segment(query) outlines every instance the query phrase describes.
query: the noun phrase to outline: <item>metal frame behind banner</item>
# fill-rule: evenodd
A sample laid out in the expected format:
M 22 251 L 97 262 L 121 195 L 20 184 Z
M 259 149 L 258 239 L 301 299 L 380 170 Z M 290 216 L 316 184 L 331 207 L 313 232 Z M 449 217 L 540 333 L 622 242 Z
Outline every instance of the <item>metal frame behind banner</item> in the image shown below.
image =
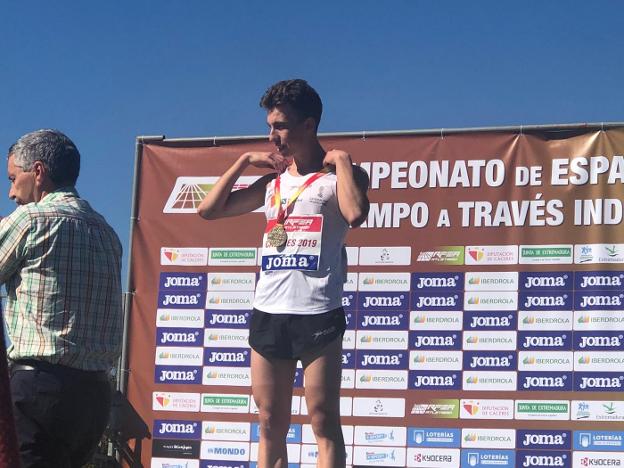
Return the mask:
M 221 146 L 243 142 L 263 141 L 267 139 L 267 135 L 206 137 L 192 138 L 167 138 L 163 136 L 137 136 L 136 142 L 129 237 L 127 283 L 123 301 L 124 309 L 123 344 L 118 370 L 118 381 L 117 388 L 125 395 L 127 390 L 128 360 L 128 335 L 132 301 L 134 293 L 134 286 L 132 282 L 132 262 L 134 227 L 140 219 L 138 212 L 138 202 L 137 198 L 140 184 L 140 168 L 144 144 L 155 144 L 174 147 L 198 147 Z M 359 137 L 363 140 L 380 136 L 437 135 L 441 137 L 460 134 L 505 132 L 523 134 L 545 134 L 553 139 L 567 138 L 576 134 L 581 134 L 590 131 L 624 128 L 624 122 L 601 122 L 591 123 L 504 126 L 461 128 L 449 128 L 382 131 L 368 131 L 325 133 L 318 133 L 319 138 L 338 137 Z

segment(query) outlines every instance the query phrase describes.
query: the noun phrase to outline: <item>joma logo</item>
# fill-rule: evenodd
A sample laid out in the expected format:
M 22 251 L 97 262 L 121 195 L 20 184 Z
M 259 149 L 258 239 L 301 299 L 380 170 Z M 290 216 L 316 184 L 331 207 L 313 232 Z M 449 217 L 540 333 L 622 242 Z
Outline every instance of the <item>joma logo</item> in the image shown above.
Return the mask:
M 598 306 L 618 306 L 622 305 L 621 296 L 583 296 L 580 305 L 582 308 Z
M 160 428 L 158 432 L 160 434 L 192 434 L 195 432 L 195 428 L 193 424 L 166 423 L 162 423 Z
M 375 326 L 396 326 L 400 325 L 400 316 L 364 316 L 361 325 L 362 327 Z
M 248 318 L 243 314 L 235 315 L 237 314 L 213 314 L 210 319 L 209 324 L 213 325 L 216 324 L 246 324 Z
M 579 348 L 586 348 L 603 347 L 607 348 L 614 347 L 620 347 L 622 344 L 622 336 L 583 336 L 579 344 Z
M 212 363 L 219 362 L 245 362 L 246 358 L 246 352 L 211 352 L 208 362 Z
M 614 389 L 618 389 L 622 388 L 622 382 L 621 378 L 615 377 L 610 378 L 604 377 L 582 377 L 579 387 L 581 389 L 605 388 Z
M 402 300 L 403 296 L 390 297 L 384 296 L 366 296 L 363 306 L 364 308 L 377 307 L 399 307 L 403 305 Z
M 543 276 L 527 276 L 524 286 L 528 289 L 533 288 L 544 288 L 565 287 L 565 278 L 558 276 L 553 277 Z
M 199 278 L 195 277 L 183 277 L 185 276 L 178 277 L 174 276 L 166 277 L 166 280 L 163 286 L 166 288 L 181 287 L 199 287 L 201 286 Z
M 565 379 L 562 377 L 527 377 L 523 385 L 523 389 L 542 388 L 565 388 Z
M 390 356 L 386 355 L 371 355 L 365 354 L 362 359 L 361 364 L 363 366 L 377 365 L 396 366 L 400 364 L 400 360 L 398 356 L 394 355 Z
M 457 278 L 453 277 L 445 278 L 424 278 L 420 277 L 416 287 L 420 289 L 431 288 L 453 288 L 457 287 Z
M 528 308 L 533 307 L 546 307 L 565 306 L 565 297 L 561 296 L 527 296 L 524 306 Z
M 159 379 L 161 382 L 170 381 L 194 381 L 196 376 L 196 371 L 179 371 L 165 370 L 161 370 L 161 374 Z
M 480 327 L 511 327 L 511 319 L 507 316 L 503 317 L 495 316 L 476 316 L 472 318 L 470 325 L 471 328 Z
M 581 288 L 596 287 L 613 287 L 622 286 L 622 276 L 585 276 L 580 285 Z
M 199 304 L 199 300 L 200 294 L 188 295 L 174 295 L 166 294 L 163 300 L 162 305 L 166 306 L 171 305 L 195 305 Z
M 422 296 L 418 298 L 416 306 L 417 308 L 430 307 L 455 307 L 457 303 L 457 297 L 452 296 L 444 297 L 432 297 Z

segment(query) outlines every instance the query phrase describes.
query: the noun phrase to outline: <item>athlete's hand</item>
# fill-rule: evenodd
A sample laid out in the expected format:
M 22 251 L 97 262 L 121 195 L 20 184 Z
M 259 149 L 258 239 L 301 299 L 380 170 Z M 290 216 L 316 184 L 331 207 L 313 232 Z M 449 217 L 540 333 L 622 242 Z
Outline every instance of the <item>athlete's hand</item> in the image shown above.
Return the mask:
M 351 159 L 350 155 L 346 152 L 341 150 L 333 149 L 326 153 L 323 163 L 324 166 L 330 165 L 335 166 L 341 161 L 345 161 L 351 164 Z
M 244 156 L 249 164 L 259 168 L 266 168 L 273 169 L 277 172 L 282 174 L 290 164 L 290 161 L 278 153 L 253 151 L 245 153 Z

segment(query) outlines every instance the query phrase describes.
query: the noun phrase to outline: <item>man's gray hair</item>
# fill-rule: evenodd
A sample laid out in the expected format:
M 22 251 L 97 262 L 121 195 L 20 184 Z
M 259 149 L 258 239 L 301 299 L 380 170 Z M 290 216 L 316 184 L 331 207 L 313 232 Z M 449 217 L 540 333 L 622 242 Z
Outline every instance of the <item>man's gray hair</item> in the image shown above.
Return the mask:
M 62 132 L 52 129 L 42 129 L 23 135 L 9 148 L 8 156 L 14 156 L 14 164 L 26 171 L 30 171 L 36 161 L 40 161 L 47 170 L 50 178 L 58 187 L 67 186 L 74 186 L 78 177 L 80 169 L 80 154 L 74 143 Z

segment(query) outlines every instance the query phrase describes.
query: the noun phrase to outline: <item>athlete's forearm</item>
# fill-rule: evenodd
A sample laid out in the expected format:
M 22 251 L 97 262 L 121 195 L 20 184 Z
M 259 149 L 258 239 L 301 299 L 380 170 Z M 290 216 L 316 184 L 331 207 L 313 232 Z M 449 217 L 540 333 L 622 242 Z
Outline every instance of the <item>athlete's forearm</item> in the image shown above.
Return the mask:
M 198 207 L 198 214 L 205 219 L 212 219 L 219 218 L 226 208 L 228 200 L 231 194 L 235 183 L 243 172 L 249 165 L 249 153 L 243 153 L 234 163 L 218 180 L 216 183 L 206 195 Z
M 348 156 L 337 158 L 335 162 L 337 181 L 337 196 L 340 210 L 342 215 L 351 227 L 358 227 L 367 217 L 369 209 L 369 202 L 366 193 L 368 184 L 368 180 L 361 175 L 355 176 L 353 164 Z

